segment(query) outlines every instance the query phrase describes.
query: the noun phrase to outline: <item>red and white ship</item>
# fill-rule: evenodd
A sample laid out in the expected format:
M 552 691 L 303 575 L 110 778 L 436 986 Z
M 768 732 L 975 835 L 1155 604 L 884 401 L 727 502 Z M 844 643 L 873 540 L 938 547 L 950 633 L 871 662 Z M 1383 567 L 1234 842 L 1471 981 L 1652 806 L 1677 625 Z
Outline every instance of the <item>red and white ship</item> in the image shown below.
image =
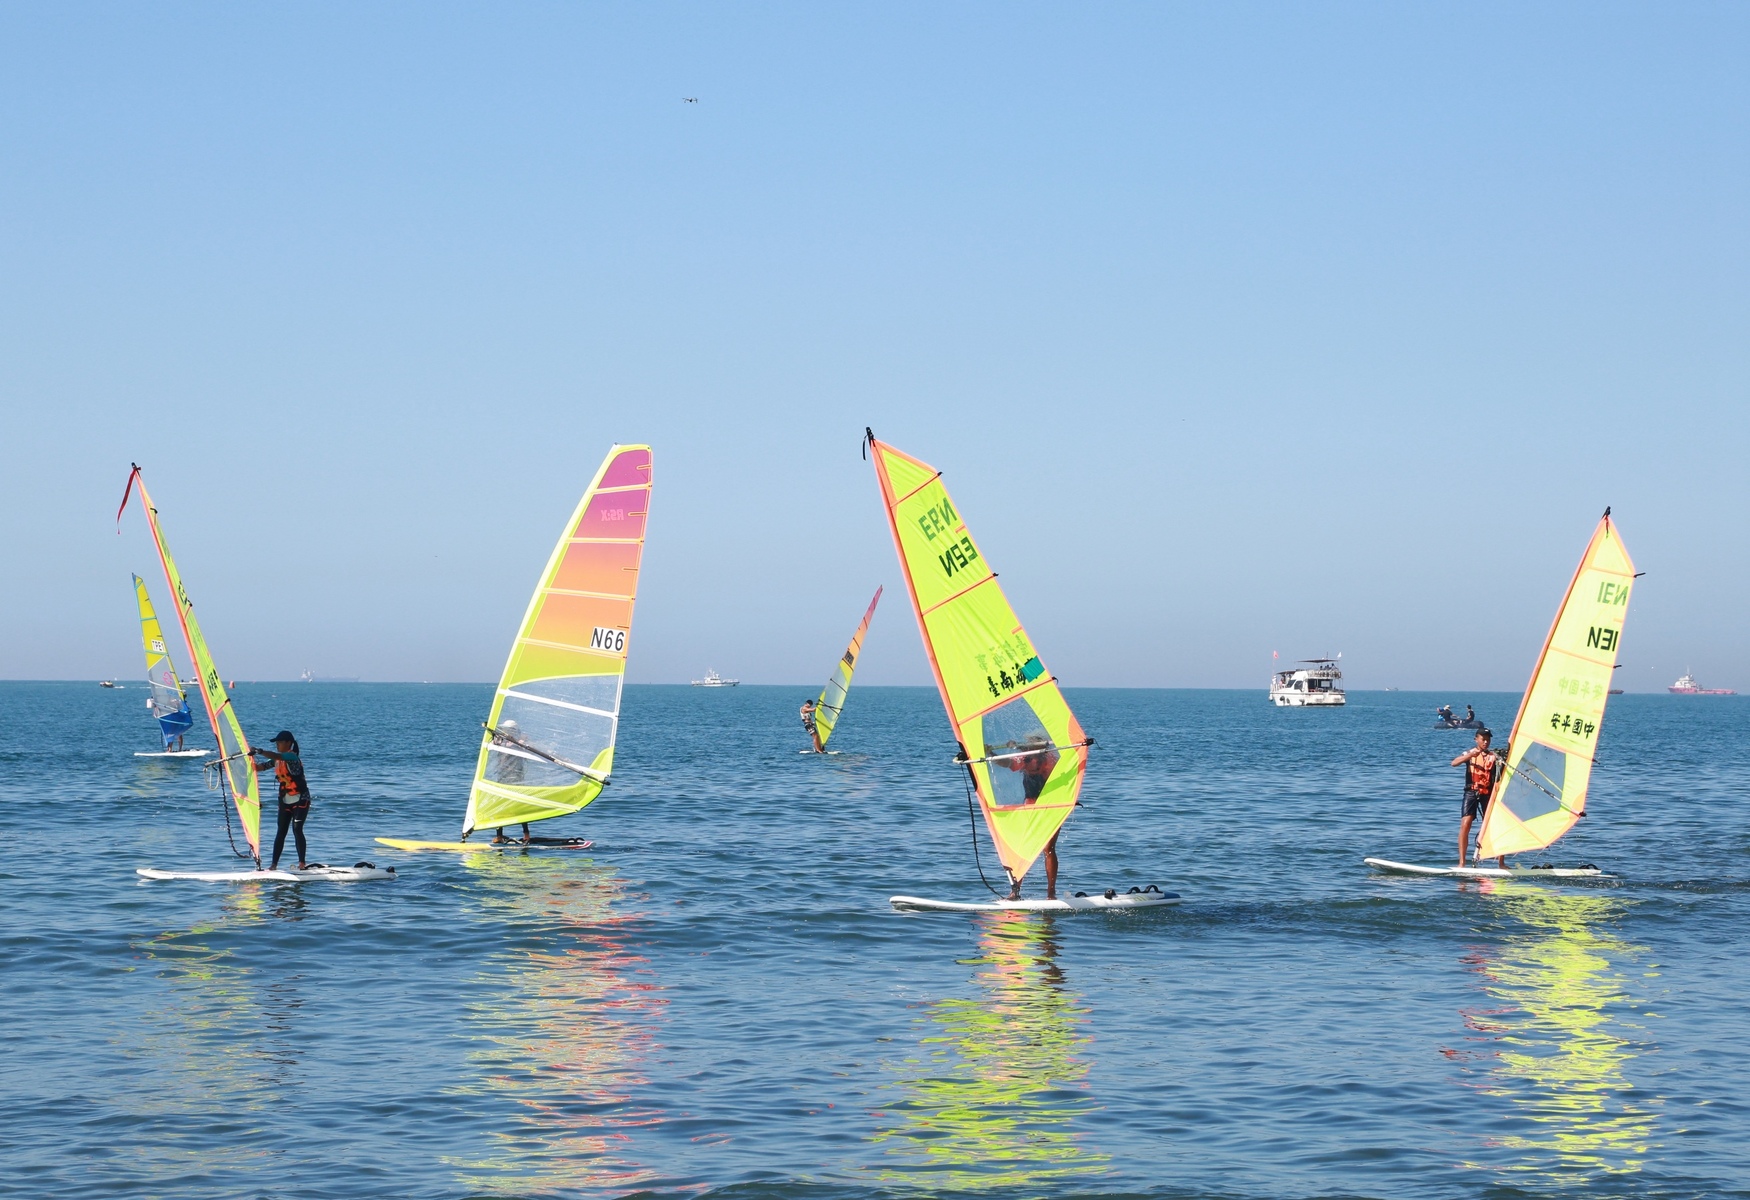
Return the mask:
M 1686 673 L 1667 689 L 1671 694 L 1696 695 L 1737 695 L 1735 691 L 1728 689 L 1712 689 L 1702 688 L 1691 674 Z

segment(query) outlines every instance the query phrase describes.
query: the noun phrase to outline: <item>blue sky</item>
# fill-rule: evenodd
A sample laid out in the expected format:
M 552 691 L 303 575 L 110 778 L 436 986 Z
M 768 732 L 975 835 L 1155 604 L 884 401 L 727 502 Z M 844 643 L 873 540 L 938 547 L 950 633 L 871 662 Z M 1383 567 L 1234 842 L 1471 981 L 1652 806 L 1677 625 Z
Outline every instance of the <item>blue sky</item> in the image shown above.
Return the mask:
M 1049 665 L 1067 685 L 1263 686 L 1271 658 L 1342 651 L 1354 687 L 1520 688 L 1597 514 L 1610 503 L 1644 578 L 1624 637 L 1624 683 L 1660 687 L 1689 666 L 1708 684 L 1749 687 L 1746 398 L 1750 345 L 1750 9 L 1740 5 L 581 5 L 40 5 L 0 6 L 0 535 L 7 565 L 0 677 L 85 678 L 138 672 L 128 572 L 161 586 L 139 516 L 112 526 L 129 461 L 142 463 L 222 669 L 241 678 L 493 679 L 552 540 L 611 442 L 653 442 L 657 483 L 631 663 L 634 681 L 684 681 L 710 666 L 754 682 L 822 679 L 878 583 L 889 586 L 859 677 L 889 684 L 929 680 L 868 467 L 857 454 L 863 426 L 939 467 Z

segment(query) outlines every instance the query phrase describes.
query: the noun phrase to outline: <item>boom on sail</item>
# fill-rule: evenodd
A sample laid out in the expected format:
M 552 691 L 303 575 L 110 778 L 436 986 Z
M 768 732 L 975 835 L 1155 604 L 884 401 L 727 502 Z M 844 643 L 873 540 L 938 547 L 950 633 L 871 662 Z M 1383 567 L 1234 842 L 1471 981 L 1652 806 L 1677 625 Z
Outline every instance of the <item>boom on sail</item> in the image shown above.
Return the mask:
M 1505 768 L 1487 807 L 1478 847 L 1478 859 L 1543 848 L 1565 834 L 1584 814 L 1590 776 L 1619 648 L 1619 641 L 1636 572 L 1606 508 L 1555 616 L 1514 723 Z
M 815 750 L 823 751 L 842 714 L 860 648 L 868 630 L 875 610 L 884 589 L 879 586 L 861 621 L 816 703 L 813 715 L 815 730 Z
M 652 481 L 652 453 L 649 445 L 614 446 L 599 468 L 551 554 L 514 641 L 485 726 L 463 825 L 464 840 L 477 828 L 538 821 L 577 812 L 599 796 L 611 773 L 626 661 Z
M 941 471 L 867 434 L 867 440 L 895 544 L 930 662 L 988 831 L 1012 883 L 1019 882 L 1074 809 L 1082 786 L 1091 739 L 1087 738 L 1054 679 L 1045 668 L 941 480 Z
M 141 501 L 172 597 L 220 753 L 215 766 L 222 772 L 253 857 L 259 867 L 259 800 L 258 783 L 248 744 L 201 631 L 192 604 L 164 538 L 156 510 L 149 497 L 140 468 L 134 463 L 117 516 L 118 525 L 133 489 L 137 486 Z
M 167 749 L 177 744 L 193 726 L 193 717 L 165 641 L 162 629 L 143 579 L 137 575 L 132 575 L 139 614 L 149 689 L 148 706 L 159 724 L 164 745 Z

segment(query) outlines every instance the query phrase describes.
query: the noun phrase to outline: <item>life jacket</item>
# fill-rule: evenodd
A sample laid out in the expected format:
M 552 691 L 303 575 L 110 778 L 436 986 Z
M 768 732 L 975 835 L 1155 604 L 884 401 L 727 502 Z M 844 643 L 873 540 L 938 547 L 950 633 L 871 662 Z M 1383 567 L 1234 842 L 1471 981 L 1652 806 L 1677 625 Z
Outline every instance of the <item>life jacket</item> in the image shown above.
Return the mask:
M 309 798 L 305 775 L 300 761 L 289 762 L 283 759 L 276 759 L 274 765 L 282 802 L 286 801 L 288 794 L 297 796 L 291 803 L 305 803 Z
M 1495 755 L 1491 752 L 1487 757 L 1488 761 L 1487 766 L 1483 765 L 1484 756 L 1473 758 L 1468 765 L 1468 789 L 1479 795 L 1488 796 L 1492 791 L 1495 775 Z

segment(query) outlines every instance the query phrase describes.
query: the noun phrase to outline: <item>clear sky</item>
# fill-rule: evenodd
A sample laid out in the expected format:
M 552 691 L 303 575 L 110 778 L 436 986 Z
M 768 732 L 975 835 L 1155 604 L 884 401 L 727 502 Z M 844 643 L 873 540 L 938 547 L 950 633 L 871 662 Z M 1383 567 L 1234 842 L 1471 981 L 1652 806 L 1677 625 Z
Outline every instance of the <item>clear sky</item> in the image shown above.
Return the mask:
M 130 460 L 141 462 L 222 670 L 246 678 L 495 679 L 545 555 L 611 442 L 654 443 L 656 487 L 630 666 L 633 681 L 686 681 L 712 666 L 748 681 L 819 684 L 879 583 L 888 585 L 859 678 L 921 684 L 929 678 L 860 439 L 864 427 L 939 467 L 1049 666 L 1067 685 L 1264 686 L 1271 660 L 1342 651 L 1352 687 L 1520 688 L 1598 513 L 1610 503 L 1643 578 L 1624 638 L 1624 684 L 1659 688 L 1690 666 L 1705 684 L 1750 688 L 1747 375 L 1750 342 L 1750 5 L 1546 4 L 78 4 L 0 6 L 0 421 L 0 677 L 83 678 L 140 673 L 128 573 L 164 591 L 139 514 L 112 523 Z

